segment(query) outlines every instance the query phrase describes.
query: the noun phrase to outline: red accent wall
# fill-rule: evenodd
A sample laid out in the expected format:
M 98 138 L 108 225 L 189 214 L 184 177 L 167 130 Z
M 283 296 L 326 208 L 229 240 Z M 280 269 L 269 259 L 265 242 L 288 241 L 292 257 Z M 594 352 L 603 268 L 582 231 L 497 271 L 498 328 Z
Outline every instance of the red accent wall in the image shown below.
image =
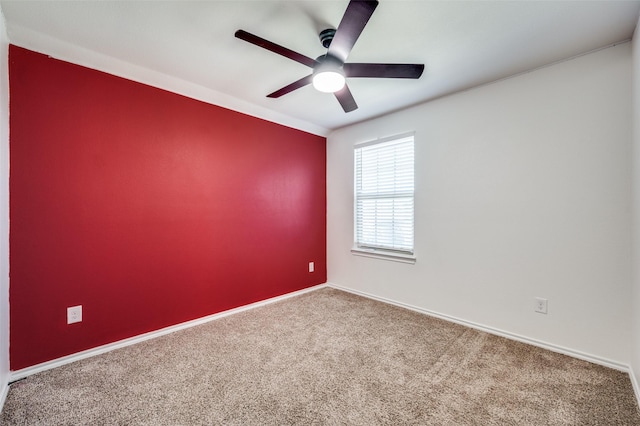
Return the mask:
M 10 357 L 12 371 L 97 346 L 326 282 L 326 139 L 87 68 L 68 63 L 10 45 Z M 83 323 L 66 325 L 66 307 L 83 304 Z M 308 273 L 308 261 L 315 261 L 315 273 Z

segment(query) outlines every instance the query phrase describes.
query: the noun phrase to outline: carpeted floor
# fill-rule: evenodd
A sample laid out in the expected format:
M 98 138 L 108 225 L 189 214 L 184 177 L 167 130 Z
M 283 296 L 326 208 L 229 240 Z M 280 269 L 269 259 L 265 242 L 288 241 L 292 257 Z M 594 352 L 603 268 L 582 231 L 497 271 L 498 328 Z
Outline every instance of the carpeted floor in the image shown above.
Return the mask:
M 12 384 L 0 421 L 1 425 L 340 425 L 640 425 L 640 416 L 628 374 L 523 344 L 333 289 L 326 288 L 41 373 Z

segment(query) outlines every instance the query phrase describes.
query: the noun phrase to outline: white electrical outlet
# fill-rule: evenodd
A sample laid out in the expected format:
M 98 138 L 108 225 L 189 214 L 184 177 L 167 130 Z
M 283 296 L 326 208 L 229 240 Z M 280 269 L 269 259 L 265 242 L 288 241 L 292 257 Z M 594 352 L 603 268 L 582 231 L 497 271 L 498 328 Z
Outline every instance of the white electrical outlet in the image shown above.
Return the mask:
M 309 271 L 310 273 L 314 272 L 314 262 L 309 262 Z
M 68 307 L 67 310 L 67 324 L 77 323 L 78 322 L 82 322 L 82 305 L 77 305 L 79 306 Z
M 543 298 L 536 297 L 535 300 L 535 306 L 534 308 L 535 312 L 541 313 L 543 314 L 547 314 L 548 308 L 548 300 Z

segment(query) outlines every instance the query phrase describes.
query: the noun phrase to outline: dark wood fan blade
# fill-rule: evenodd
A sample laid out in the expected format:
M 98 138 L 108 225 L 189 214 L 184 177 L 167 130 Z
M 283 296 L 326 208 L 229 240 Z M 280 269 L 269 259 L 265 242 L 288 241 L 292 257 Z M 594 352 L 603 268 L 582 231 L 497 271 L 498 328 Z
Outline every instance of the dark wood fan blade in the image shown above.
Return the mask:
M 344 64 L 350 52 L 370 18 L 378 4 L 378 0 L 370 1 L 351 0 L 349 4 L 332 40 L 328 50 L 328 54 L 338 59 Z
M 243 30 L 237 30 L 235 33 L 235 37 L 253 44 L 300 63 L 309 67 L 312 68 L 317 64 L 316 60 L 303 55 L 277 44 L 264 39 L 260 37 L 247 32 Z
M 353 77 L 376 78 L 396 78 L 419 79 L 424 70 L 424 64 L 389 64 L 355 63 L 345 63 L 343 67 L 346 77 Z
M 338 100 L 344 111 L 346 113 L 350 112 L 358 108 L 354 98 L 347 85 L 345 85 L 341 90 L 334 93 L 337 100 Z
M 286 86 L 266 96 L 272 98 L 278 98 L 297 89 L 309 84 L 312 82 L 312 75 L 309 75 Z

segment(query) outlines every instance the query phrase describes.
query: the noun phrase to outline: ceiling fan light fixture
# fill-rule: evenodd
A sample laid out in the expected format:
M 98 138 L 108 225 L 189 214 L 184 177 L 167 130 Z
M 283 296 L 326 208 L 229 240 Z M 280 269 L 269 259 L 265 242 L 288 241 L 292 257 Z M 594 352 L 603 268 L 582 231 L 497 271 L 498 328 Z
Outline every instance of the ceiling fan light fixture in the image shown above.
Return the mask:
M 345 83 L 345 77 L 343 72 L 339 69 L 330 69 L 326 70 L 322 70 L 318 72 L 313 74 L 313 85 L 316 90 L 326 93 L 334 93 L 340 90 L 344 87 Z
M 290 59 L 313 69 L 312 74 L 299 79 L 267 95 L 268 98 L 277 98 L 312 83 L 315 89 L 322 92 L 333 93 L 346 114 L 358 108 L 354 98 L 345 81 L 347 75 L 351 78 L 392 78 L 419 79 L 424 69 L 424 64 L 348 63 L 346 61 L 355 43 L 378 5 L 378 0 L 350 0 L 346 10 L 337 29 L 328 28 L 320 32 L 320 41 L 327 50 L 325 54 L 313 59 L 282 46 L 242 30 L 236 30 L 235 37 Z

